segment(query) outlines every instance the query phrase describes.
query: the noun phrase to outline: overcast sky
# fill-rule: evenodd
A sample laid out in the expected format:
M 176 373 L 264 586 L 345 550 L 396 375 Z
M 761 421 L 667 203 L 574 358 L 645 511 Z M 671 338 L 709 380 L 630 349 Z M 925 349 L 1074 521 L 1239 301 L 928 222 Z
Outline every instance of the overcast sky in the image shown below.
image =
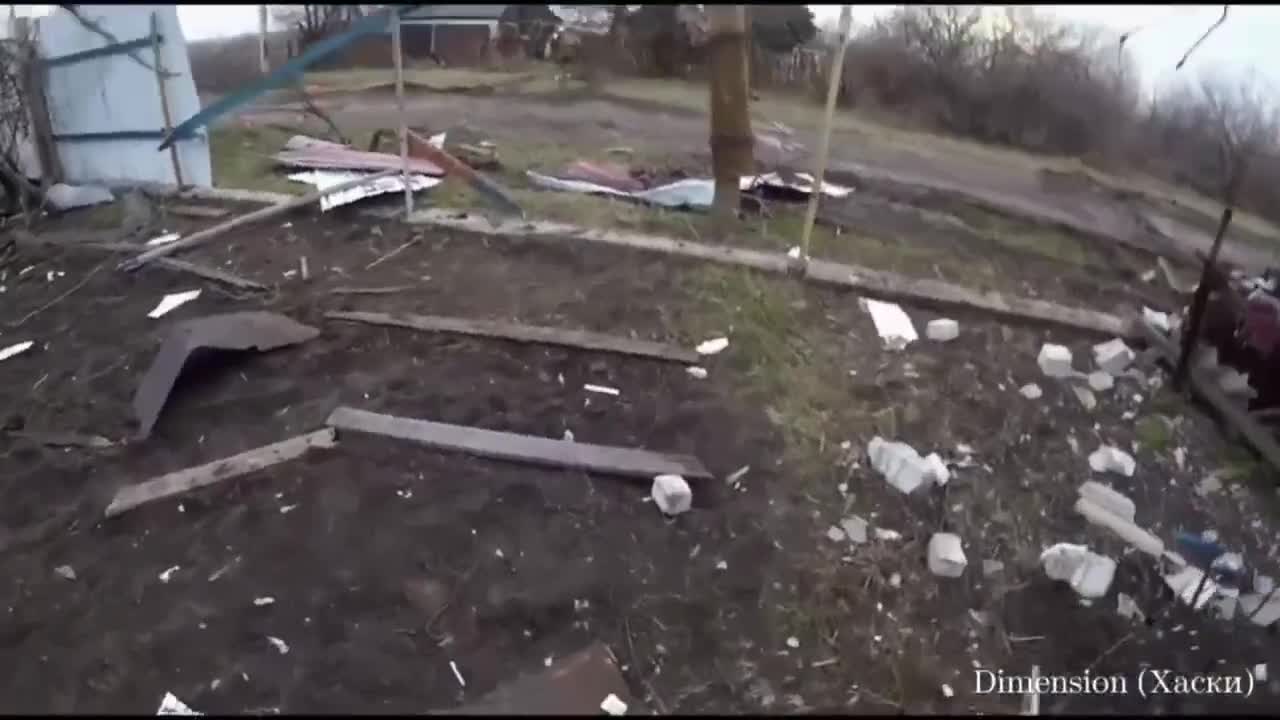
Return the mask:
M 1160 87 L 1175 79 L 1174 68 L 1178 60 L 1194 42 L 1221 14 L 1222 5 L 1041 5 L 1037 8 L 1067 19 L 1080 20 L 1109 27 L 1124 32 L 1145 25 L 1127 44 L 1137 61 L 1147 87 Z M 1178 74 L 1194 75 L 1208 66 L 1238 72 L 1255 67 L 1262 76 L 1280 88 L 1280 6 L 1237 6 L 1232 7 L 1227 22 L 1212 35 Z M 195 40 L 253 32 L 257 27 L 257 5 L 180 5 L 178 11 L 187 40 Z M 855 24 L 864 24 L 895 7 L 891 5 L 854 5 Z M 811 5 L 818 22 L 834 21 L 839 12 L 839 5 Z M 46 8 L 50 6 L 18 6 L 22 8 Z

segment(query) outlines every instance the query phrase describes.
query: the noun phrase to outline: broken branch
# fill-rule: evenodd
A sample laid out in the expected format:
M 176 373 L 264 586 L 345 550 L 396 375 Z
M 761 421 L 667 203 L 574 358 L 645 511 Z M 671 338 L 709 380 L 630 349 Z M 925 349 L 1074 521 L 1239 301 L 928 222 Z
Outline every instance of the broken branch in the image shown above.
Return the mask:
M 399 173 L 399 169 L 390 169 L 375 174 L 358 178 L 329 187 L 317 190 L 283 203 L 265 208 L 232 219 L 175 241 L 144 252 L 120 265 L 120 269 L 131 272 L 154 260 L 208 241 L 241 227 L 273 218 L 313 203 L 330 194 L 344 191 L 386 177 Z

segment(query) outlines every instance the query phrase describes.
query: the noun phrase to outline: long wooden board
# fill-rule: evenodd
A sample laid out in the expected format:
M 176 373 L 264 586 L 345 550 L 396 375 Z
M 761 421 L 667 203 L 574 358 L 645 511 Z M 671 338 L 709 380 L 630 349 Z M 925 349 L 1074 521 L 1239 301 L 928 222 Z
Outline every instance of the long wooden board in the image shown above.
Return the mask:
M 981 310 L 1012 319 L 1055 325 L 1106 336 L 1128 338 L 1141 337 L 1133 320 L 1086 309 L 1066 307 L 1040 300 L 1007 296 L 994 292 L 981 293 L 968 288 L 935 280 L 911 278 L 899 274 L 823 260 L 811 260 L 806 279 L 811 282 L 855 290 L 879 299 L 911 301 Z M 570 239 L 663 253 L 776 273 L 787 273 L 789 264 L 784 255 L 633 233 L 593 229 L 557 222 L 506 221 L 494 225 L 479 216 L 462 214 L 457 211 L 434 208 L 414 213 L 409 222 L 493 236 L 514 236 L 553 240 Z
M 139 484 L 121 488 L 105 511 L 106 517 L 112 517 L 149 502 L 167 498 L 255 471 L 302 456 L 312 448 L 329 448 L 335 446 L 336 436 L 332 426 L 311 433 L 254 449 L 200 466 L 177 471 Z
M 1234 402 L 1199 368 L 1191 367 L 1189 380 L 1192 390 L 1221 415 L 1224 420 L 1244 437 L 1247 442 L 1276 470 L 1280 472 L 1280 444 L 1270 431 L 1252 419 L 1244 408 Z M 1171 367 L 1178 361 L 1179 349 L 1173 341 L 1144 321 L 1140 321 L 1134 324 L 1139 326 L 1145 339 L 1163 355 Z
M 698 459 L 691 456 L 567 441 L 387 415 L 346 407 L 338 407 L 329 417 L 326 423 L 337 429 L 385 436 L 419 443 L 434 448 L 459 451 L 482 457 L 646 479 L 662 474 L 677 474 L 687 478 L 707 479 L 712 476 Z
M 695 364 L 700 360 L 695 351 L 665 344 L 583 331 L 502 322 L 438 316 L 358 312 L 330 312 L 325 314 L 326 319 L 399 327 L 428 332 L 443 332 L 569 347 L 665 360 L 678 363 Z

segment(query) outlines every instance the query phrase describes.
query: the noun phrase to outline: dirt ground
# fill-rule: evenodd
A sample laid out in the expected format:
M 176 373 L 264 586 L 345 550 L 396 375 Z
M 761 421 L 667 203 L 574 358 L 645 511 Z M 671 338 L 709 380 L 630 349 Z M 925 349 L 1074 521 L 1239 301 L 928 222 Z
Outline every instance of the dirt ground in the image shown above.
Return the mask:
M 1035 367 L 1040 342 L 1064 342 L 1086 364 L 1094 338 L 1000 324 L 960 313 L 961 338 L 886 352 L 855 296 L 656 256 L 574 245 L 485 239 L 378 220 L 353 208 L 254 227 L 185 256 L 273 285 L 268 294 L 234 294 L 157 267 L 123 275 L 108 264 L 63 298 L 105 258 L 85 251 L 23 251 L 4 260 L 0 345 L 33 338 L 36 349 L 0 363 L 0 414 L 8 431 L 73 431 L 123 439 L 131 394 L 166 329 L 182 319 L 230 310 L 269 309 L 321 328 L 321 337 L 295 348 L 237 358 L 182 380 L 149 440 L 99 450 L 44 447 L 11 435 L 0 437 L 0 572 L 3 576 L 0 705 L 12 712 L 150 712 L 167 690 L 201 712 L 419 712 L 453 708 L 596 638 L 610 646 L 643 709 L 659 712 L 1011 712 L 1021 698 L 976 694 L 974 669 L 1135 675 L 1142 666 L 1235 674 L 1280 658 L 1270 631 L 1172 608 L 1170 594 L 1144 563 L 1070 511 L 1076 487 L 1091 475 L 1084 457 L 1102 441 L 1134 451 L 1137 474 L 1105 479 L 1135 499 L 1140 524 L 1161 535 L 1210 529 L 1273 575 L 1275 491 L 1237 483 L 1202 499 L 1191 488 L 1231 454 L 1214 424 L 1164 388 L 1124 377 L 1091 413 Z M 336 448 L 102 522 L 101 511 L 115 488 L 315 429 L 342 404 L 381 412 L 524 433 L 696 454 L 719 479 L 749 466 L 737 487 L 717 479 L 696 485 L 694 511 L 666 521 L 647 500 L 646 484 L 467 458 L 344 432 Z M 323 321 L 323 312 L 342 308 L 510 319 L 684 343 L 728 333 L 730 349 L 708 361 L 708 380 L 655 361 Z M 863 448 L 877 431 L 953 458 L 958 444 L 972 445 L 974 462 L 945 485 L 904 498 L 867 467 Z M 1276 707 L 1276 680 L 1247 697 L 1045 696 L 1045 712 L 1258 712 Z M 1086 543 L 1121 560 L 1113 592 L 1090 608 L 1042 574 L 1039 550 L 1060 541 Z M 925 567 L 925 544 L 940 529 L 962 536 L 970 567 L 960 580 L 936 579 Z M 828 540 L 827 529 L 852 512 L 902 537 L 856 545 Z M 202 297 L 155 321 L 145 315 L 163 294 L 199 287 Z M 1131 593 L 1153 622 L 1129 623 L 1115 612 L 1115 590 Z M 411 286 L 379 297 L 336 295 L 335 287 Z M 618 387 L 617 399 L 585 393 L 585 381 Z M 85 227 L 73 213 L 39 231 Z M 1016 390 L 1034 380 L 1045 397 L 1027 401 Z M 908 308 L 919 328 L 936 313 Z M 1001 572 L 983 573 L 986 558 L 1004 562 Z M 312 278 L 292 273 L 305 255 Z

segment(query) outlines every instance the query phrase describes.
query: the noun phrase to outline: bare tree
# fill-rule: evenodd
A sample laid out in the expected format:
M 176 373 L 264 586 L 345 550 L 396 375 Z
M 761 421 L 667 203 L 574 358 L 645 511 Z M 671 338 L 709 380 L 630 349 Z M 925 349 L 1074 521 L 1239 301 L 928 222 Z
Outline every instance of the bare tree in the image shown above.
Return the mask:
M 343 30 L 355 19 L 361 16 L 369 6 L 343 5 L 271 5 L 271 15 L 277 22 L 294 29 L 297 34 L 298 44 L 302 47 Z

